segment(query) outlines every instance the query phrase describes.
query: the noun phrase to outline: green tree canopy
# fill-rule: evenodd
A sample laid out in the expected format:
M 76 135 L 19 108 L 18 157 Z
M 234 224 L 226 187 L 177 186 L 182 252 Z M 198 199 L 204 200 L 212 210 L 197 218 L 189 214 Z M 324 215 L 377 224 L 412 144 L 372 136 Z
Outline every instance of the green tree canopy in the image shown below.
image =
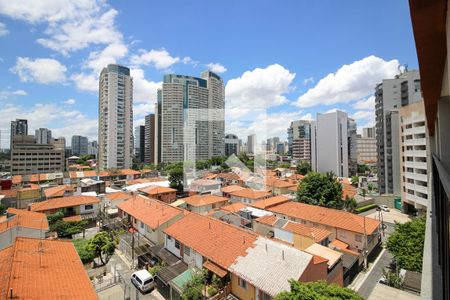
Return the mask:
M 87 246 L 89 242 L 89 240 L 81 239 L 74 239 L 76 240 L 72 240 L 72 241 L 83 264 L 86 264 L 92 262 L 95 257 L 95 253 L 94 252 L 87 249 Z
M 87 251 L 94 253 L 95 257 L 99 257 L 100 261 L 104 264 L 105 264 L 104 256 L 107 258 L 113 254 L 115 249 L 115 244 L 114 240 L 110 237 L 108 233 L 104 231 L 101 231 L 96 234 L 92 239 L 90 239 L 86 247 Z
M 182 191 L 183 189 L 183 179 L 184 175 L 183 171 L 183 167 L 181 167 L 179 166 L 171 168 L 168 172 L 169 176 L 168 178 L 170 183 L 170 187 L 175 188 L 179 191 Z
M 386 245 L 387 249 L 391 252 L 396 259 L 399 267 L 408 270 L 421 272 L 422 268 L 423 254 L 423 250 L 425 234 L 426 221 L 424 217 L 416 218 L 403 224 L 396 223 L 394 232 L 388 239 Z
M 322 173 L 310 172 L 300 181 L 297 193 L 297 201 L 309 204 L 341 209 L 343 205 L 342 194 L 342 186 L 332 172 Z
M 354 291 L 350 289 L 341 287 L 335 284 L 328 285 L 325 281 L 321 281 L 313 282 L 303 283 L 293 280 L 290 281 L 291 288 L 291 292 L 283 292 L 277 295 L 273 300 L 341 300 L 362 300 L 364 299 Z
M 188 282 L 187 281 L 183 287 L 182 294 L 182 296 L 181 294 L 183 300 L 203 299 L 203 294 L 204 286 L 206 278 L 206 274 L 205 270 L 196 270 Z
M 311 171 L 311 167 L 309 163 L 305 161 L 300 161 L 297 165 L 297 169 L 296 173 L 301 175 L 305 175 L 309 172 Z

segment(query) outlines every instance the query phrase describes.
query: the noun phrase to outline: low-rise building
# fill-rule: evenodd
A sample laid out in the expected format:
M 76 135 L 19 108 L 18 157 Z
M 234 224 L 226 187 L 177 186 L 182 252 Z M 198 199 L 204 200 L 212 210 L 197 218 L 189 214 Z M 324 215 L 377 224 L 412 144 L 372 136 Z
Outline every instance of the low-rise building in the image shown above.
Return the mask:
M 222 194 L 223 197 L 231 198 L 231 194 L 230 193 L 244 189 L 246 189 L 245 188 L 239 185 L 229 185 L 222 187 L 220 190 Z
M 271 207 L 281 204 L 291 201 L 291 198 L 285 195 L 278 195 L 280 196 L 275 196 L 271 197 L 255 202 L 252 204 L 249 205 L 256 208 L 267 210 Z
M 80 215 L 82 219 L 94 219 L 97 217 L 99 210 L 99 204 L 100 200 L 96 197 L 92 196 L 70 196 L 68 197 L 64 197 L 47 200 L 40 202 L 33 203 L 30 208 L 31 211 L 40 212 L 47 214 L 45 215 L 53 214 L 59 211 L 63 212 L 65 217 Z
M 46 215 L 42 213 L 33 212 L 25 210 L 12 208 L 8 208 L 7 213 L 0 217 L 0 250 L 13 244 L 17 236 L 18 237 L 24 237 L 45 239 L 49 228 L 49 226 Z
M 222 185 L 221 182 L 215 180 L 203 179 L 199 179 L 192 181 L 190 185 L 189 186 L 190 191 L 196 192 L 201 194 L 208 193 L 215 193 L 219 192 Z
M 59 185 L 57 186 L 52 186 L 44 189 L 43 192 L 45 196 L 46 199 L 56 198 L 61 197 L 65 197 L 73 195 L 73 189 L 71 186 L 65 185 Z
M 41 189 L 39 185 L 35 184 L 24 184 L 19 187 L 8 190 L 0 190 L 0 195 L 6 196 L 2 200 L 3 204 L 8 207 L 13 207 L 21 209 L 25 209 L 32 203 L 41 199 L 42 198 L 41 193 Z
M 155 186 L 149 186 L 142 188 L 138 189 L 139 192 L 145 196 L 153 198 L 162 201 L 166 203 L 170 203 L 174 202 L 177 198 L 177 190 L 169 187 Z
M 229 199 L 225 197 L 222 197 L 209 194 L 203 195 L 194 195 L 183 199 L 187 206 L 187 210 L 200 214 L 204 215 L 208 214 L 211 210 L 219 208 L 223 206 L 228 203 Z
M 93 299 L 98 299 L 97 295 L 86 272 L 75 248 L 71 241 L 51 240 L 34 238 L 16 237 L 14 244 L 0 251 L 0 263 L 2 280 L 0 280 L 0 299 L 83 299 L 88 300 Z
M 273 195 L 268 191 L 264 190 L 256 190 L 249 188 L 245 188 L 245 189 L 233 191 L 234 192 L 229 192 L 230 196 L 231 196 L 230 201 L 233 202 L 240 202 L 246 204 L 252 204 L 260 200 L 268 198 Z
M 148 244 L 156 245 L 164 243 L 164 237 L 163 230 L 184 216 L 184 211 L 178 208 L 157 200 L 145 197 L 141 195 L 133 195 L 133 197 L 121 203 L 117 206 L 119 210 L 119 217 L 126 221 L 150 242 Z
M 327 281 L 329 285 L 334 283 L 342 287 L 344 282 L 343 279 L 343 254 L 337 251 L 331 249 L 322 245 L 316 243 L 311 245 L 307 248 L 304 251 L 313 255 L 321 257 L 326 259 L 328 268 L 327 273 Z

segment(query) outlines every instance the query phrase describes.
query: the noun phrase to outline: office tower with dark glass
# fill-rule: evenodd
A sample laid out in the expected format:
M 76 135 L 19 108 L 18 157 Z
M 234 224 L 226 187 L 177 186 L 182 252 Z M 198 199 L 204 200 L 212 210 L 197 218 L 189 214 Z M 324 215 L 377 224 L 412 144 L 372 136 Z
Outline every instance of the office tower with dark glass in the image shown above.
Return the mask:
M 83 136 L 75 135 L 71 137 L 71 147 L 72 155 L 78 156 L 87 155 L 88 153 L 88 138 Z
M 145 127 L 144 125 L 140 125 L 135 127 L 134 142 L 134 150 L 135 158 L 136 162 L 143 163 L 145 159 Z
M 98 164 L 100 170 L 115 168 L 121 169 L 130 168 L 132 163 L 133 143 L 133 83 L 129 68 L 114 64 L 110 64 L 101 71 L 99 82 L 99 120 L 98 137 L 99 141 L 98 156 Z
M 158 99 L 156 109 L 156 117 L 155 121 L 156 137 L 155 162 L 178 162 L 188 160 L 205 160 L 215 156 L 224 155 L 224 125 L 223 121 L 224 93 L 223 81 L 219 76 L 211 72 L 202 72 L 202 78 L 172 74 L 165 75 L 162 87 L 158 92 Z
M 238 155 L 240 151 L 239 146 L 239 140 L 237 136 L 233 134 L 227 134 L 225 137 L 225 155 L 228 156 L 232 155 L 233 154 Z
M 399 109 L 411 103 L 415 103 L 422 100 L 420 89 L 420 78 L 417 70 L 403 72 L 392 79 L 386 79 L 376 86 L 375 91 L 376 132 L 378 161 L 377 165 L 379 190 L 381 194 L 394 194 L 400 196 L 401 192 L 400 155 L 400 128 Z

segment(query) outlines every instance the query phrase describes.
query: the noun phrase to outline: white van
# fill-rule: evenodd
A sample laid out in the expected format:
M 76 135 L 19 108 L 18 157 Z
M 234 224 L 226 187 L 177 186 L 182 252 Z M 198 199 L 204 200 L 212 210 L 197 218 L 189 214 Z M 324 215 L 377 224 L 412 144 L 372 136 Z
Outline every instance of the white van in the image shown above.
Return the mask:
M 131 281 L 140 291 L 144 293 L 154 288 L 155 284 L 153 276 L 146 270 L 140 270 L 133 273 L 132 273 L 131 277 Z

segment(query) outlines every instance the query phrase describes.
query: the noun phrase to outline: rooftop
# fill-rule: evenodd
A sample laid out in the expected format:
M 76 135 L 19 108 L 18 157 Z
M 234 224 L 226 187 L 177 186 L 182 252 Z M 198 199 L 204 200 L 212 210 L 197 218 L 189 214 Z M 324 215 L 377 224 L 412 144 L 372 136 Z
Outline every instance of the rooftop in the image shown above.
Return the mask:
M 282 195 L 278 195 L 280 196 L 276 196 L 264 199 L 256 202 L 250 205 L 253 207 L 261 209 L 267 209 L 276 205 L 288 202 L 290 201 L 289 197 Z
M 60 185 L 52 187 L 51 187 L 44 190 L 44 193 L 46 198 L 53 197 L 63 197 L 66 191 L 73 191 L 73 188 L 69 186 L 65 185 Z
M 70 196 L 66 197 L 56 198 L 40 202 L 36 202 L 31 204 L 31 211 L 44 211 L 58 209 L 60 208 L 76 206 L 88 204 L 98 203 L 101 201 L 97 197 L 91 196 Z
M 224 197 L 217 196 L 209 194 L 205 194 L 207 195 L 195 195 L 185 198 L 181 199 L 183 200 L 188 204 L 192 206 L 198 207 L 208 205 L 224 202 L 228 202 L 229 200 L 228 198 Z
M 258 237 L 253 246 L 248 248 L 245 255 L 241 255 L 237 259 L 229 268 L 230 271 L 270 295 L 274 296 L 283 291 L 290 291 L 289 279 L 298 280 L 306 269 L 313 258 L 311 254 L 306 253 L 290 246 L 262 237 Z
M 0 295 L 1 299 L 9 298 L 8 293 L 12 288 L 13 294 L 13 299 L 98 299 L 95 291 L 76 251 L 74 245 L 69 241 L 51 240 L 46 240 L 18 237 L 13 245 L 0 251 L 0 270 L 5 280 L 0 281 Z
M 189 247 L 198 252 L 203 256 L 221 267 L 226 269 L 235 261 L 237 257 L 245 255 L 247 249 L 252 246 L 257 237 L 256 233 L 233 226 L 210 217 L 198 215 L 194 213 L 190 213 L 183 218 L 179 220 L 165 230 L 166 234 L 176 239 L 181 243 Z
M 327 261 L 328 268 L 330 269 L 341 259 L 342 255 L 342 253 L 336 251 L 329 248 L 316 243 L 314 243 L 304 250 L 305 252 L 325 258 Z
M 379 228 L 380 222 L 376 220 L 353 214 L 353 213 L 318 206 L 310 205 L 298 202 L 287 202 L 268 209 L 272 212 L 304 220 L 307 220 L 312 222 L 363 234 L 372 234 Z
M 269 192 L 264 190 L 255 190 L 250 188 L 246 188 L 244 189 L 238 190 L 230 193 L 230 195 L 237 197 L 245 198 L 250 199 L 261 199 L 273 195 Z
M 221 188 L 221 192 L 228 193 L 229 193 L 240 190 L 244 189 L 244 187 L 237 185 L 228 185 L 230 186 L 223 187 Z
M 0 232 L 2 232 L 9 228 L 17 226 L 23 227 L 40 230 L 49 231 L 49 226 L 46 215 L 42 213 L 33 212 L 26 210 L 12 208 L 8 208 L 7 212 L 9 219 L 6 221 L 0 223 Z
M 142 192 L 151 196 L 154 195 L 162 194 L 167 193 L 172 193 L 177 192 L 177 190 L 169 187 L 155 186 L 149 186 L 147 187 L 139 188 L 138 190 Z
M 106 199 L 110 201 L 123 201 L 128 199 L 132 197 L 132 195 L 128 193 L 121 191 L 116 191 L 118 192 L 109 193 L 105 195 Z
M 139 195 L 134 195 L 132 198 L 121 203 L 118 206 L 119 209 L 134 217 L 136 219 L 141 221 L 148 226 L 153 229 L 159 228 L 159 226 L 167 222 L 172 219 L 178 215 L 183 213 L 183 210 L 164 203 L 160 201 Z
M 315 242 L 319 242 L 331 235 L 331 232 L 325 229 L 313 227 L 310 227 L 300 223 L 289 221 L 284 225 L 283 229 L 292 232 L 296 234 L 313 238 Z
M 237 203 L 228 204 L 230 205 L 222 206 L 220 209 L 222 210 L 231 212 L 235 213 L 247 207 L 247 206 L 240 202 L 235 202 Z

